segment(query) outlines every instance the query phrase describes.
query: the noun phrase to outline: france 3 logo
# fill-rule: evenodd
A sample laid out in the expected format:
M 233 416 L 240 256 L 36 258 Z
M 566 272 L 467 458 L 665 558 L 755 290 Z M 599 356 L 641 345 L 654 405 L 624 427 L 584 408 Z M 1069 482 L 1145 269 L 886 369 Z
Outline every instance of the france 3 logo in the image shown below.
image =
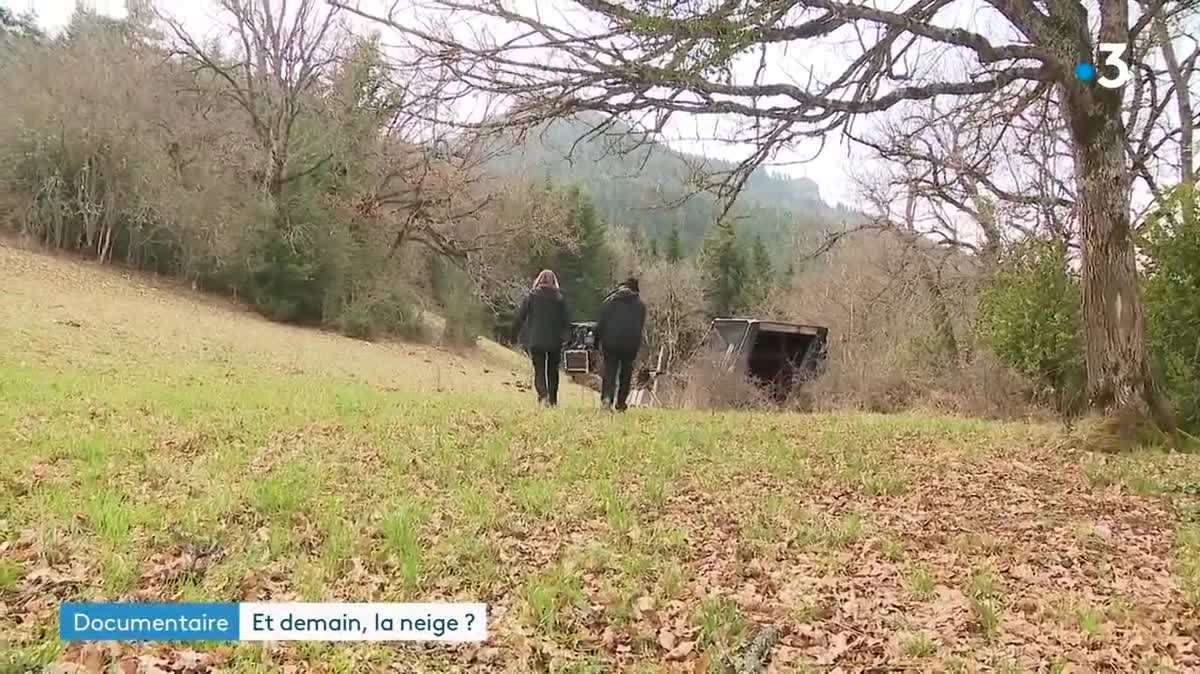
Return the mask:
M 1130 68 L 1124 57 L 1127 47 L 1126 43 L 1099 43 L 1097 47 L 1100 55 L 1104 57 L 1102 64 L 1107 71 L 1102 76 L 1095 65 L 1088 63 L 1080 63 L 1075 68 L 1076 78 L 1084 82 L 1094 81 L 1100 86 L 1111 89 L 1116 89 L 1125 85 L 1130 79 L 1132 75 Z

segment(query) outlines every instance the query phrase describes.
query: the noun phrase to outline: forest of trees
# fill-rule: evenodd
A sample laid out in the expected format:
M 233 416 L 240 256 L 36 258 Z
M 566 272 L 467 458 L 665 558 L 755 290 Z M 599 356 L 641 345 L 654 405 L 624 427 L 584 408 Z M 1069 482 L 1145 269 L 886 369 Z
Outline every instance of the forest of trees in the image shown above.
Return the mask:
M 591 198 L 600 217 L 605 221 L 635 229 L 657 248 L 674 236 L 685 254 L 695 255 L 720 211 L 713 194 L 697 191 L 696 174 L 733 171 L 734 163 L 680 154 L 657 142 L 645 141 L 635 148 L 623 138 L 630 129 L 618 123 L 601 135 L 588 135 L 599 122 L 595 115 L 585 115 L 547 122 L 523 134 L 518 143 L 493 157 L 490 164 L 499 171 L 541 174 L 581 186 Z M 806 178 L 792 179 L 761 168 L 752 174 L 728 219 L 734 220 L 747 243 L 758 237 L 779 262 L 794 252 L 817 245 L 825 232 L 862 218 L 843 206 L 831 207 L 821 199 L 816 183 Z
M 164 275 L 250 303 L 271 319 L 335 328 L 358 338 L 430 339 L 427 311 L 446 317 L 445 342 L 466 345 L 504 325 L 539 268 L 558 271 L 576 320 L 590 319 L 617 280 L 636 273 L 651 311 L 647 353 L 662 347 L 675 367 L 693 353 L 713 315 L 755 314 L 831 328 L 831 371 L 814 387 L 813 404 L 889 411 L 923 406 L 981 415 L 1025 414 L 1031 407 L 1063 412 L 1138 410 L 1164 427 L 1200 428 L 1200 239 L 1191 151 L 1168 144 L 1191 134 L 1190 95 L 1175 115 L 1136 119 L 1159 158 L 1176 147 L 1173 179 L 1155 178 L 1149 207 L 1107 221 L 1055 161 L 1098 162 L 1092 154 L 1071 155 L 1072 123 L 1051 106 L 1030 105 L 1005 126 L 995 125 L 993 89 L 963 91 L 976 104 L 953 109 L 920 102 L 899 122 L 853 133 L 879 169 L 855 175 L 862 198 L 853 212 L 825 205 L 811 182 L 770 175 L 755 161 L 706 165 L 729 180 L 674 208 L 658 208 L 690 191 L 680 172 L 695 162 L 656 143 L 624 154 L 594 137 L 577 148 L 583 160 L 567 163 L 555 150 L 598 124 L 623 137 L 634 127 L 609 124 L 617 109 L 604 95 L 501 115 L 496 125 L 526 127 L 520 146 L 498 147 L 508 129 L 455 125 L 444 116 L 457 87 L 482 86 L 470 64 L 396 59 L 377 36 L 348 30 L 334 3 L 300 0 L 281 14 L 274 3 L 217 2 L 238 37 L 227 44 L 210 42 L 138 2 L 122 21 L 79 11 L 62 34 L 45 35 L 31 19 L 0 9 L 0 87 L 17 94 L 0 102 L 0 227 L 37 244 Z M 671 17 L 606 16 L 626 39 L 653 42 L 679 28 Z M 863 18 L 949 42 L 962 41 L 883 15 Z M 431 38 L 375 16 L 375 25 L 410 38 L 418 54 Z M 1132 146 L 1121 176 L 1140 175 L 1151 156 Z M 1137 76 L 1191 78 L 1195 53 L 1169 69 Z M 657 70 L 664 86 L 696 87 L 720 65 L 708 64 L 684 84 Z M 1121 236 L 1137 269 L 1122 271 Z M 758 15 L 707 18 L 734 23 L 766 20 Z M 1131 350 L 1143 355 L 1114 365 L 1111 353 Z M 463 51 L 463 58 L 498 59 L 496 52 Z M 1144 53 L 1168 44 L 1145 33 Z M 1172 32 L 1186 16 L 1156 17 Z M 642 108 L 671 107 L 670 99 L 648 98 Z M 775 142 L 792 127 L 750 139 Z M 616 88 L 624 73 L 603 71 Z M 1067 96 L 1093 96 L 1064 85 Z

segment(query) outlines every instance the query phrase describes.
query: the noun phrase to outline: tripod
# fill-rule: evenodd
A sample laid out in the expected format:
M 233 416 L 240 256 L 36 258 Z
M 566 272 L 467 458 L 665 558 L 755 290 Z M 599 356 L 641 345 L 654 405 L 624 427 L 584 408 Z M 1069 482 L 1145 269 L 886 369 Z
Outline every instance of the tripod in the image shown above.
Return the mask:
M 657 384 L 659 376 L 664 375 L 663 362 L 665 354 L 665 347 L 660 347 L 655 367 L 651 370 L 644 371 L 644 378 L 640 372 L 637 384 L 630 393 L 628 404 L 637 407 L 662 406 L 657 394 Z

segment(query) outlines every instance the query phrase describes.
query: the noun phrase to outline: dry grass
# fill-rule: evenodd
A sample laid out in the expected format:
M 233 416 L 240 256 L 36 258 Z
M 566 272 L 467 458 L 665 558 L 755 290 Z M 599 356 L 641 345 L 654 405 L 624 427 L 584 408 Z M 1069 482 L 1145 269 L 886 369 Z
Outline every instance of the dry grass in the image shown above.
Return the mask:
M 76 364 L 94 353 L 144 349 L 168 358 L 205 359 L 215 356 L 252 359 L 257 365 L 287 373 L 324 374 L 363 381 L 382 388 L 426 391 L 490 391 L 528 388 L 531 368 L 521 354 L 482 338 L 477 348 L 462 350 L 407 343 L 368 343 L 334 333 L 272 323 L 245 307 L 239 308 L 220 298 L 204 296 L 171 281 L 65 257 L 28 253 L 11 240 L 0 239 L 0 285 L 6 296 L 0 307 L 0 339 L 63 366 Z M 592 394 L 564 381 L 563 402 L 588 402 Z
M 658 395 L 665 406 L 688 409 L 725 410 L 738 409 L 760 409 L 770 407 L 773 403 L 768 392 L 744 375 L 722 368 L 712 359 L 700 357 L 685 367 L 681 373 L 660 380 Z
M 857 355 L 835 354 L 825 375 L 811 384 L 809 391 L 819 410 L 852 409 L 879 413 L 914 412 L 957 415 L 976 418 L 1036 420 L 1049 421 L 1055 416 L 1051 410 L 1029 402 L 1031 387 L 1029 383 L 986 353 L 977 353 L 963 363 L 946 364 L 939 369 L 927 363 L 915 363 L 903 349 L 886 349 L 879 350 L 860 350 Z

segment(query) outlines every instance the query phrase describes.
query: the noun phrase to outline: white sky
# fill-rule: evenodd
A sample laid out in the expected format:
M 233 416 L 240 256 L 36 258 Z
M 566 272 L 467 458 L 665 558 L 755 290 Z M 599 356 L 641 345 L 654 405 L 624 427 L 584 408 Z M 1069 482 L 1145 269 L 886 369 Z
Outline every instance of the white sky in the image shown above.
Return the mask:
M 831 205 L 838 202 L 853 203 L 853 195 L 848 188 L 848 182 L 844 168 L 848 164 L 846 147 L 835 138 L 829 138 L 824 150 L 814 141 L 810 146 L 794 148 L 789 152 L 781 152 L 777 159 L 782 165 L 771 169 L 795 177 L 805 176 L 814 180 L 820 188 L 824 200 Z M 18 12 L 33 11 L 41 25 L 51 31 L 59 30 L 68 23 L 76 5 L 76 0 L 0 0 L 0 4 Z M 215 8 L 206 0 L 159 0 L 158 5 L 194 28 L 200 34 L 210 33 L 217 26 Z M 744 150 L 685 140 L 670 142 L 671 146 L 682 151 L 704 154 L 725 159 L 738 159 L 744 156 Z M 86 0 L 98 13 L 118 17 L 125 15 L 125 0 Z M 818 155 L 814 160 L 799 164 L 794 162 L 813 158 L 814 153 Z M 383 28 L 382 32 L 386 40 L 387 30 Z

